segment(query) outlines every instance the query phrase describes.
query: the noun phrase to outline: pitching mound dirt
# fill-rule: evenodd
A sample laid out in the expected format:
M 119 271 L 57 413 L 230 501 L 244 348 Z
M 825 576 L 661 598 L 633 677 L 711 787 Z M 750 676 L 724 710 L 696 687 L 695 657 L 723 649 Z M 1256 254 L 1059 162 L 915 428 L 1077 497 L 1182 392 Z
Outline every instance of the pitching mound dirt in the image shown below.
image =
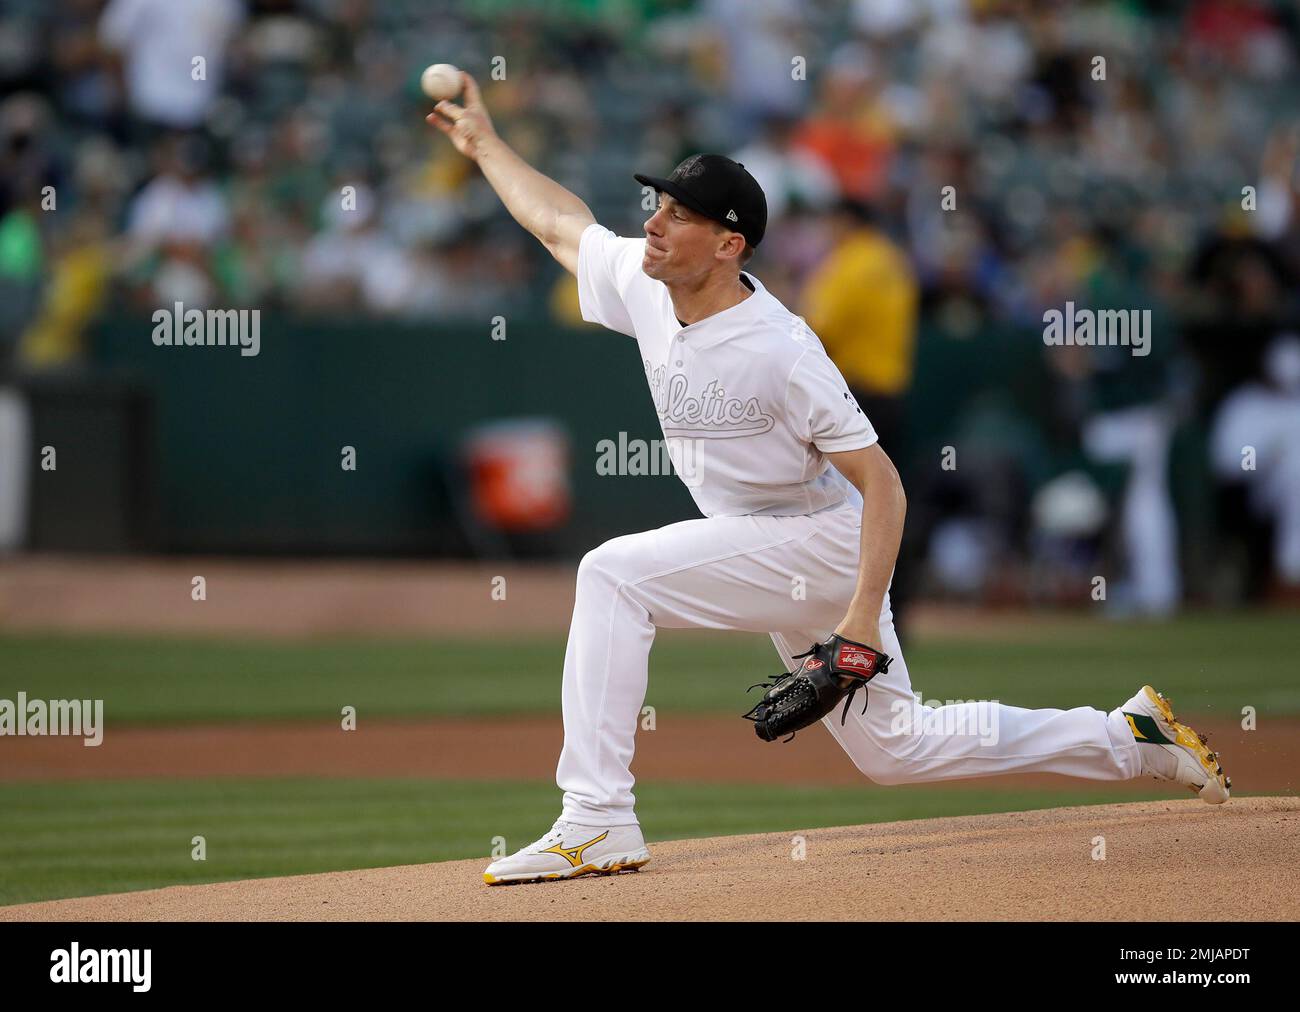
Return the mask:
M 488 887 L 480 880 L 484 859 L 172 888 L 0 908 L 0 920 L 795 920 L 822 919 L 883 920 L 1149 920 L 1152 901 L 1161 904 L 1157 915 L 1186 920 L 1295 920 L 1300 913 L 1300 879 L 1293 874 L 1300 847 L 1300 799 L 1253 797 L 1211 808 L 1194 799 L 930 820 L 652 844 L 652 861 L 642 872 L 540 884 Z

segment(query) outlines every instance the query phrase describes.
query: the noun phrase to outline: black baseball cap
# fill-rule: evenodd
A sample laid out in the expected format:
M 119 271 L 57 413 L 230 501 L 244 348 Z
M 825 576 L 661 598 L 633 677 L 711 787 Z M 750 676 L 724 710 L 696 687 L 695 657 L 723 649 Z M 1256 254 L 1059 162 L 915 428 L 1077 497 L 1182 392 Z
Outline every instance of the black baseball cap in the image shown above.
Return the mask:
M 637 173 L 634 177 L 639 183 L 669 194 L 691 209 L 743 235 L 749 245 L 756 247 L 764 236 L 767 220 L 767 205 L 762 189 L 752 175 L 739 163 L 719 154 L 695 154 L 683 160 L 666 179 Z

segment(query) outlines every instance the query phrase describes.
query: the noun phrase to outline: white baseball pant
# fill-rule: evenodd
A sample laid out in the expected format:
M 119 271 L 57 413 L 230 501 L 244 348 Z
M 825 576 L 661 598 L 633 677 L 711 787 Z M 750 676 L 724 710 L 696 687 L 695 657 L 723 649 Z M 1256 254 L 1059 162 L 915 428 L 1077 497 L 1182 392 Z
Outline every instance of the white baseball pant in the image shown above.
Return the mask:
M 811 515 L 722 517 L 685 521 L 651 531 L 614 538 L 588 553 L 579 565 L 574 611 L 565 660 L 562 695 L 565 739 L 555 778 L 564 795 L 563 819 L 585 825 L 621 825 L 635 822 L 632 765 L 636 731 L 648 683 L 648 658 L 657 628 L 701 628 L 769 632 L 788 670 L 795 668 L 791 657 L 830 635 L 843 618 L 856 586 L 862 513 L 856 504 L 846 504 Z M 1122 780 L 1140 776 L 1140 760 L 1134 739 L 1118 709 L 1028 709 L 983 701 L 928 708 L 915 701 L 886 596 L 880 619 L 881 646 L 894 662 L 868 684 L 869 705 L 864 716 L 860 691 L 841 727 L 842 704 L 822 721 L 861 772 L 879 784 L 918 783 L 1012 773 L 1049 772 L 1096 780 Z

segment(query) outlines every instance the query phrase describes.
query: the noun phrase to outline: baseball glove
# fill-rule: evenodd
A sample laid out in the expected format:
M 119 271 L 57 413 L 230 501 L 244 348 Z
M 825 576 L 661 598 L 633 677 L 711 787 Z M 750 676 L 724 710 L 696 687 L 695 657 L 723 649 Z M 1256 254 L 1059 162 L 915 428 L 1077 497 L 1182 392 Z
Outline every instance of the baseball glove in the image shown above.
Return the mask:
M 764 687 L 768 690 L 757 705 L 742 717 L 754 721 L 757 736 L 766 741 L 773 741 L 788 733 L 792 739 L 795 732 L 821 719 L 847 694 L 841 720 L 843 725 L 854 695 L 861 688 L 864 692 L 864 714 L 866 710 L 866 684 L 877 674 L 888 670 L 892 658 L 866 645 L 848 640 L 834 633 L 829 639 L 794 657 L 804 659 L 797 670 L 777 676 L 775 680 L 749 687 Z

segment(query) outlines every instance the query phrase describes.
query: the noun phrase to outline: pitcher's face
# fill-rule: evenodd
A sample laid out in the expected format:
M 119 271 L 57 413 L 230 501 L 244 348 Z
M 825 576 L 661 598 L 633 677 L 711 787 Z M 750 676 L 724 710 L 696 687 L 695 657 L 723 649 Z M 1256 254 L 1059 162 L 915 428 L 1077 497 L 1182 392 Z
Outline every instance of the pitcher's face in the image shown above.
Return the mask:
M 660 193 L 657 211 L 643 224 L 647 240 L 642 267 L 647 276 L 666 283 L 686 281 L 708 273 L 716 266 L 720 253 L 724 253 L 732 236 L 739 236 L 723 228 L 717 223 L 686 206 L 667 193 Z

